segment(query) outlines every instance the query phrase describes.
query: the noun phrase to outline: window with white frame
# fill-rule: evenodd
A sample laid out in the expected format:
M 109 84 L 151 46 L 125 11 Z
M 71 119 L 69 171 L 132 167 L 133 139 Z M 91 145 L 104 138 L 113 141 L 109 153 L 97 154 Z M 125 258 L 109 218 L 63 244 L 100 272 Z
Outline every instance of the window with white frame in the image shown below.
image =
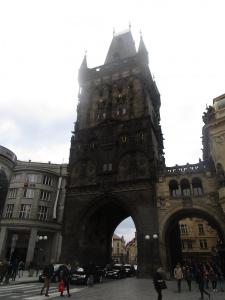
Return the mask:
M 34 189 L 26 188 L 24 190 L 24 195 L 23 193 L 24 198 L 34 198 Z
M 208 247 L 207 240 L 203 239 L 205 240 L 199 240 L 201 250 L 202 249 L 207 249 Z
M 9 189 L 8 199 L 9 198 L 16 198 L 18 189 L 14 188 L 13 188 Z
M 50 186 L 52 183 L 52 178 L 49 176 L 45 175 L 43 178 L 43 184 L 48 185 Z
M 200 235 L 204 235 L 205 234 L 204 229 L 204 228 L 203 224 L 198 224 L 198 230 Z
M 45 190 L 41 190 L 40 196 L 40 200 L 49 201 L 51 200 L 51 192 Z
M 6 208 L 5 217 L 6 218 L 11 219 L 9 218 L 13 218 L 12 217 L 14 206 L 14 204 L 7 204 Z
M 187 224 L 180 224 L 180 234 L 182 234 L 183 235 L 188 233 L 188 229 Z
M 47 220 L 48 212 L 48 207 L 44 206 L 39 206 L 38 216 L 38 220 L 45 221 Z
M 30 218 L 31 210 L 31 204 L 21 204 L 19 214 L 19 219 L 28 219 Z
M 12 183 L 19 182 L 20 182 L 21 178 L 21 174 L 16 174 L 12 176 Z
M 36 174 L 27 174 L 26 177 L 28 184 L 29 182 L 32 183 L 36 183 L 38 178 L 38 175 Z

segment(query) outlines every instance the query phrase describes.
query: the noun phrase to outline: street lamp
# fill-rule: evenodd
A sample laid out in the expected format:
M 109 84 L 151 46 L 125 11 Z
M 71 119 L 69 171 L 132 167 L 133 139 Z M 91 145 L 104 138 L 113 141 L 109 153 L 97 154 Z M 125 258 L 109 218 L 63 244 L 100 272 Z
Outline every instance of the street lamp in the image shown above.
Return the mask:
M 41 241 L 45 241 L 49 238 L 48 237 L 47 235 L 37 235 L 36 243 L 37 241 L 37 243 Z M 37 269 L 39 268 L 40 262 L 40 255 L 41 249 L 40 247 L 36 248 L 38 249 L 37 256 Z
M 146 234 L 144 237 L 144 238 L 146 241 L 150 241 L 150 247 L 151 263 L 151 271 L 152 273 L 155 266 L 156 260 L 155 256 L 157 255 L 157 248 L 155 244 L 155 242 L 158 238 L 158 234 L 156 233 L 152 233 L 154 234 Z

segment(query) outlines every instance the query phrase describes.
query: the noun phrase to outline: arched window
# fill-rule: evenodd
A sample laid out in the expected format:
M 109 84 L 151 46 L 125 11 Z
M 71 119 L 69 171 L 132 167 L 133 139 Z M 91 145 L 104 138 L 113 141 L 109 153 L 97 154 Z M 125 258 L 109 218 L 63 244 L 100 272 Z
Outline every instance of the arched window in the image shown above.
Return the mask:
M 192 184 L 193 194 L 195 196 L 199 196 L 203 195 L 203 189 L 201 179 L 197 178 L 193 178 L 192 180 Z
M 221 163 L 218 163 L 217 166 L 217 176 L 220 186 L 225 186 L 225 173 L 223 167 Z
M 182 179 L 180 183 L 181 190 L 182 196 L 190 196 L 191 194 L 190 184 L 188 180 L 186 179 Z
M 180 196 L 179 186 L 177 181 L 175 180 L 171 180 L 169 183 L 170 194 L 172 197 L 176 197 Z

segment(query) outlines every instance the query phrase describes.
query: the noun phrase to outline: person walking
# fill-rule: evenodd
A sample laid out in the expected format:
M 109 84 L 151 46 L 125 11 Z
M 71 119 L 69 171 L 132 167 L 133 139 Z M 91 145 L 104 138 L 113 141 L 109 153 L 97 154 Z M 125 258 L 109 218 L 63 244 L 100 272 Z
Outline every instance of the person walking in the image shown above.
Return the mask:
M 50 284 L 52 276 L 53 276 L 54 268 L 52 264 L 48 264 L 50 265 L 45 266 L 43 272 L 44 278 L 45 276 L 44 283 L 44 284 L 41 290 L 41 293 L 39 294 L 43 295 L 45 289 L 46 289 L 45 294 L 46 297 L 49 297 L 48 291 L 49 291 Z
M 162 289 L 166 289 L 167 287 L 162 275 L 163 271 L 162 267 L 159 267 L 155 273 L 154 272 L 153 279 L 153 283 L 156 291 L 158 295 L 158 300 L 162 300 Z
M 184 278 L 186 281 L 188 285 L 189 291 L 191 291 L 192 276 L 191 267 L 188 265 L 187 265 L 183 267 L 183 270 Z
M 174 269 L 174 277 L 177 281 L 178 291 L 180 294 L 181 290 L 181 281 L 183 278 L 183 272 L 181 266 L 180 262 L 179 264 L 178 262 L 176 266 Z
M 18 266 L 18 276 L 19 278 L 23 276 L 23 272 L 25 268 L 25 264 L 24 264 L 23 260 L 20 260 Z
M 209 300 L 211 296 L 204 288 L 205 282 L 204 275 L 203 266 L 200 265 L 197 270 L 196 275 L 196 282 L 198 283 L 200 292 L 201 294 L 201 299 L 204 299 L 204 294 L 206 294 L 209 298 Z
M 213 292 L 216 292 L 217 290 L 217 275 L 215 271 L 211 265 L 209 272 L 209 276 L 208 274 L 209 278 L 210 282 L 211 281 Z
M 62 280 L 64 284 L 64 288 L 66 288 L 67 292 L 67 296 L 70 297 L 71 297 L 70 291 L 70 287 L 71 271 L 71 265 L 69 264 L 65 264 L 67 265 L 62 265 L 60 268 L 60 273 L 59 271 L 61 282 Z M 64 296 L 63 294 L 64 290 L 63 288 L 60 293 L 61 293 L 60 296 Z

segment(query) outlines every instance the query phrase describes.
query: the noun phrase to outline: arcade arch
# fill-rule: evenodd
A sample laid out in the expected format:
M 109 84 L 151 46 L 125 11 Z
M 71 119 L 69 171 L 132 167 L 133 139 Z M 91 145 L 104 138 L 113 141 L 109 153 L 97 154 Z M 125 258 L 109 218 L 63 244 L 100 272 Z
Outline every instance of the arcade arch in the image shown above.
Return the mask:
M 184 260 L 182 253 L 179 222 L 187 218 L 199 218 L 205 220 L 208 224 L 210 226 L 217 232 L 219 239 L 221 245 L 225 245 L 225 227 L 223 221 L 219 215 L 212 211 L 207 211 L 203 208 L 184 208 L 176 210 L 170 213 L 161 225 L 162 233 L 160 239 L 160 243 L 165 247 L 161 247 L 161 258 L 164 265 L 168 271 L 171 271 L 176 263 Z M 225 258 L 222 252 L 221 257 L 223 268 L 225 267 Z

